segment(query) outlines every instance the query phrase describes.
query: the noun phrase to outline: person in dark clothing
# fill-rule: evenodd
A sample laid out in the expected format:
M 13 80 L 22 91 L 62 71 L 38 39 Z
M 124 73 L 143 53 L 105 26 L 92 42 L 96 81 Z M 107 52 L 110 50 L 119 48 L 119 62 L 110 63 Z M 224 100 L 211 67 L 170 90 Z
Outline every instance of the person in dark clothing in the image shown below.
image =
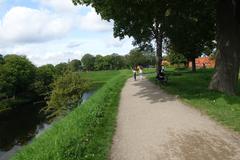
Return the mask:
M 135 67 L 134 66 L 132 70 L 133 72 L 133 77 L 136 82 L 137 71 L 137 68 Z
M 160 80 L 158 81 L 163 81 L 165 78 L 165 73 L 163 72 L 159 72 L 157 75 L 156 79 Z

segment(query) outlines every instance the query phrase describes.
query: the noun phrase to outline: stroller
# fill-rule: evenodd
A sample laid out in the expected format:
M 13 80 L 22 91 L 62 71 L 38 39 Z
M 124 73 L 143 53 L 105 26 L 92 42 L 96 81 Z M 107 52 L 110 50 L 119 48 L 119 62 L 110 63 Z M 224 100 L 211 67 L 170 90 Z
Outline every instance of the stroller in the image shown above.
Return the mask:
M 156 79 L 156 81 L 160 82 L 162 84 L 167 84 L 168 82 L 168 76 L 162 71 L 161 71 L 157 74 Z

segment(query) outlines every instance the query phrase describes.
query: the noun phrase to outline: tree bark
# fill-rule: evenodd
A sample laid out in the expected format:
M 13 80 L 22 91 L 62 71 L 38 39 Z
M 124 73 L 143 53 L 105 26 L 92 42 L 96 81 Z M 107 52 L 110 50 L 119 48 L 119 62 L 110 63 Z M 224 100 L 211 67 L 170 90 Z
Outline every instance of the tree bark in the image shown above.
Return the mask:
M 218 45 L 217 43 L 218 51 L 216 59 L 215 73 L 212 78 L 212 80 L 209 86 L 209 89 L 215 90 L 219 91 L 224 92 L 230 95 L 235 95 L 238 81 L 239 72 L 240 58 L 240 13 L 239 0 L 218 0 L 217 5 L 217 37 Z
M 162 53 L 162 49 L 163 37 L 163 33 L 160 29 L 160 32 L 159 30 L 156 36 L 156 69 L 157 75 L 160 71 L 161 73 L 162 67 L 162 56 L 163 58 Z
M 194 72 L 195 74 L 196 70 L 196 58 L 194 56 L 192 59 L 191 57 L 192 67 L 192 72 Z

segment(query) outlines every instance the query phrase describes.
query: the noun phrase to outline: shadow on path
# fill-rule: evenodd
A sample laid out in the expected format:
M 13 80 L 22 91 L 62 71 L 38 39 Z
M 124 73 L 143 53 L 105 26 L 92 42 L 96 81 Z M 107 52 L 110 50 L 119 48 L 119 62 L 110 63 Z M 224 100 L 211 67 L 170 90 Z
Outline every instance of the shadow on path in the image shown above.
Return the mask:
M 133 83 L 134 86 L 140 88 L 140 90 L 136 91 L 138 92 L 133 95 L 135 96 L 139 96 L 141 98 L 146 98 L 146 100 L 150 101 L 151 105 L 152 104 L 160 102 L 174 101 L 178 98 L 174 97 L 176 96 L 170 95 L 161 90 L 160 87 L 157 86 L 145 79 L 143 80 L 139 80 Z

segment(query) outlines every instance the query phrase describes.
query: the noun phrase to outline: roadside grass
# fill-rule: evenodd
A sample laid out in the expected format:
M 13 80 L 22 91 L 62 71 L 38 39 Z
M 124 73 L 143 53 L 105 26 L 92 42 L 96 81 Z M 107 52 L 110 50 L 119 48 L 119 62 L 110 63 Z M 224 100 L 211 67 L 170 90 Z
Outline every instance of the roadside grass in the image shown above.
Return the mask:
M 77 108 L 63 119 L 59 121 L 54 123 L 51 128 L 37 138 L 34 139 L 32 143 L 26 146 L 19 152 L 10 159 L 13 160 L 92 160 L 94 159 L 99 160 L 103 160 L 108 159 L 110 149 L 115 128 L 119 101 L 120 97 L 120 93 L 123 86 L 128 77 L 130 76 L 129 71 L 119 71 L 118 74 L 106 82 L 105 78 L 100 78 L 100 73 L 96 75 L 92 74 L 97 77 L 98 77 L 98 81 L 105 81 L 105 85 L 96 91 L 96 93 L 80 107 Z
M 143 70 L 144 74 L 156 73 L 154 72 L 156 72 L 156 68 L 144 68 Z
M 169 83 L 166 85 L 161 85 L 161 88 L 172 94 L 178 95 L 183 101 L 197 108 L 206 113 L 211 117 L 215 119 L 221 123 L 236 131 L 240 132 L 240 97 L 238 92 L 238 96 L 229 96 L 225 94 L 218 92 L 208 90 L 208 86 L 211 79 L 213 73 L 213 69 L 199 70 L 195 73 L 192 73 L 187 70 L 182 70 L 178 71 L 173 69 L 166 71 L 169 76 Z M 148 78 L 153 82 L 155 82 L 155 75 L 151 74 Z M 238 91 L 240 91 L 240 82 L 238 86 Z
M 90 79 L 88 80 L 92 81 L 93 85 L 94 88 L 98 88 L 104 85 L 104 84 L 115 76 L 116 76 L 122 72 L 124 70 L 114 70 L 112 71 L 97 71 L 83 72 L 81 73 L 83 78 Z M 128 71 L 126 70 L 125 70 L 126 72 Z

